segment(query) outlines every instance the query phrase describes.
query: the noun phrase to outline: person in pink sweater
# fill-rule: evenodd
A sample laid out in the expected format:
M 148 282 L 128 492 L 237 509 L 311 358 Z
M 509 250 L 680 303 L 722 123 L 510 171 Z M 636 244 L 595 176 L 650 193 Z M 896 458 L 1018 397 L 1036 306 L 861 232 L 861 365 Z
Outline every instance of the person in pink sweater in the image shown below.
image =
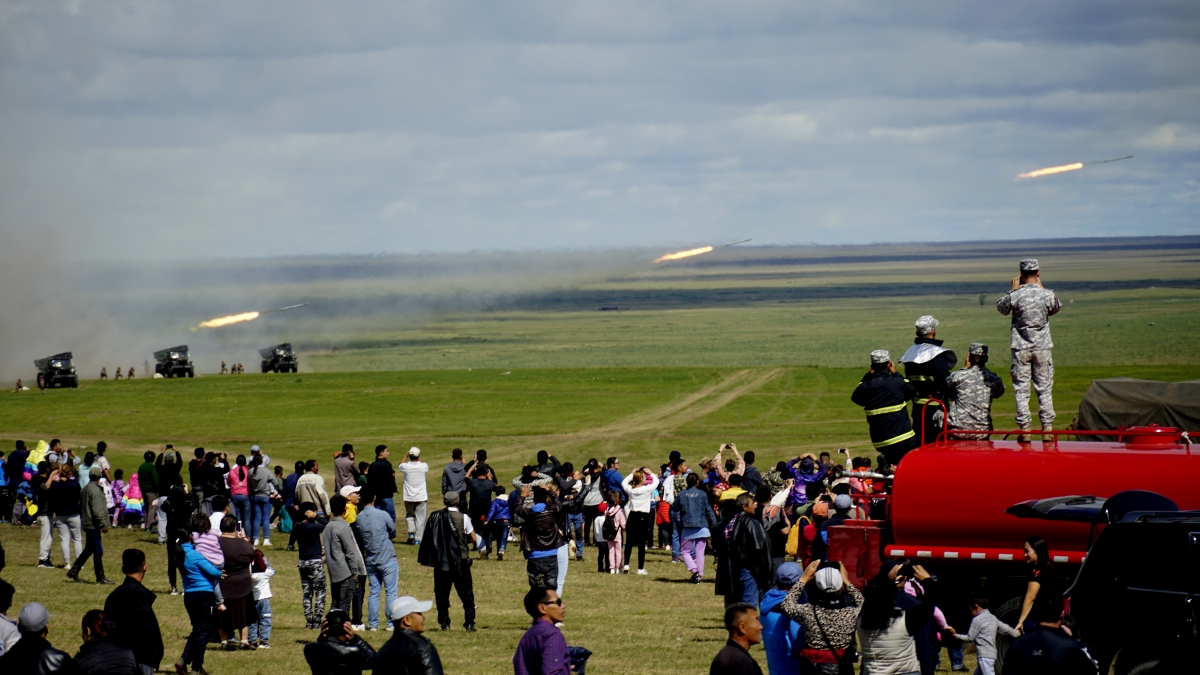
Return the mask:
M 191 540 L 194 547 L 208 562 L 219 569 L 224 570 L 225 559 L 220 545 L 218 532 L 213 531 L 210 518 L 200 513 L 194 513 L 190 518 Z M 223 601 L 220 585 L 216 584 L 214 590 L 219 610 L 224 610 Z
M 605 517 L 611 517 L 616 529 L 616 535 L 608 540 L 609 565 L 611 574 L 618 574 L 622 573 L 623 553 L 622 544 L 626 530 L 627 520 L 625 512 L 620 503 L 620 496 L 615 492 L 610 495 Z

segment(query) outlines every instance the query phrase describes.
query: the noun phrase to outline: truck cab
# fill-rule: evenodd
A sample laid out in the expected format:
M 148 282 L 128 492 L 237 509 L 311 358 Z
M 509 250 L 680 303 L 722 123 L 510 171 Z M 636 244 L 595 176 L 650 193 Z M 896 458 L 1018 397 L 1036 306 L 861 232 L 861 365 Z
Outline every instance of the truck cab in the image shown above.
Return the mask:
M 194 367 L 190 359 L 190 353 L 187 345 L 178 346 L 154 352 L 154 356 L 156 360 L 155 373 L 167 378 L 178 377 L 194 377 Z
M 38 378 L 44 382 L 46 388 L 63 387 L 77 388 L 78 382 L 75 368 L 72 362 L 73 357 L 71 352 L 64 352 L 46 358 L 35 360 L 35 364 L 39 371 Z
M 282 343 L 272 347 L 261 349 L 259 354 L 262 358 L 261 369 L 263 373 L 272 372 L 278 373 L 283 372 L 298 372 L 298 360 L 292 349 L 291 343 Z

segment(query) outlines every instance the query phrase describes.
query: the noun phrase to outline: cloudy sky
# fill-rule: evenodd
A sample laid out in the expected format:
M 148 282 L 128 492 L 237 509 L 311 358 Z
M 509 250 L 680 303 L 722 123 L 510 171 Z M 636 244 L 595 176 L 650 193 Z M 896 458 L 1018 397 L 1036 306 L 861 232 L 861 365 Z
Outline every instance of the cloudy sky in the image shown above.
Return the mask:
M 831 243 L 1200 233 L 1200 2 L 1173 2 L 695 2 L 157 2 L 6 0 L 0 4 L 0 237 L 52 248 L 67 259 L 231 256 L 682 245 L 753 238 L 755 243 Z M 1039 167 L 1131 155 L 1134 159 L 1038 180 L 1014 181 L 1016 174 Z

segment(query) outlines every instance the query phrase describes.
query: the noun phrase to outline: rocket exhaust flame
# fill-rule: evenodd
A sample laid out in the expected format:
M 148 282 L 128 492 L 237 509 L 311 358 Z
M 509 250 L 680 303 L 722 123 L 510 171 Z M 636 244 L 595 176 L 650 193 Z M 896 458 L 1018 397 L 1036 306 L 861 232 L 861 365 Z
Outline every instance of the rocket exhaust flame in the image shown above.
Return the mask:
M 1029 172 L 1019 174 L 1015 180 L 1019 180 L 1039 177 L 1077 170 L 1087 166 L 1114 162 L 1132 158 L 1133 155 L 1122 157 L 1084 163 L 1078 162 L 1066 165 L 1044 168 Z
M 214 328 L 221 327 L 232 324 L 256 319 L 260 316 L 260 312 L 248 312 L 244 313 L 221 317 L 199 323 L 199 327 L 206 328 Z
M 667 261 L 677 260 L 704 254 L 714 250 L 712 246 L 706 246 L 700 248 L 692 249 L 664 255 L 653 261 L 656 263 Z
M 1039 177 L 1077 170 L 1083 168 L 1084 164 L 1080 162 L 1072 163 L 1073 164 L 1045 168 L 1019 174 L 1015 180 L 1019 180 Z

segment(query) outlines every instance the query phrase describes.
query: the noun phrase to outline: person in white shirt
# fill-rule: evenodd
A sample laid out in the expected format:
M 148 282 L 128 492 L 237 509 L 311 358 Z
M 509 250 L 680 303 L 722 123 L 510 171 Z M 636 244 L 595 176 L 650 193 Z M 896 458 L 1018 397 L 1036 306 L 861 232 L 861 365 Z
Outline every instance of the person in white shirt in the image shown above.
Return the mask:
M 403 473 L 404 477 L 403 495 L 409 544 L 420 545 L 419 536 L 424 530 L 428 512 L 428 500 L 426 484 L 426 476 L 429 470 L 429 465 L 420 459 L 421 450 L 417 447 L 411 447 L 405 462 L 398 465 L 398 470 Z
M 651 520 L 650 516 L 652 496 L 659 483 L 658 477 L 648 468 L 642 467 L 634 471 L 622 481 L 622 486 L 629 498 L 627 506 L 627 537 L 624 554 L 624 570 L 628 571 L 633 547 L 638 547 L 638 574 L 643 575 L 647 574 L 644 568 L 646 544 L 647 539 L 650 535 Z
M 7 616 L 7 611 L 11 607 L 15 589 L 12 585 L 0 579 L 0 656 L 8 653 L 17 643 L 21 638 L 18 627 L 15 621 Z

